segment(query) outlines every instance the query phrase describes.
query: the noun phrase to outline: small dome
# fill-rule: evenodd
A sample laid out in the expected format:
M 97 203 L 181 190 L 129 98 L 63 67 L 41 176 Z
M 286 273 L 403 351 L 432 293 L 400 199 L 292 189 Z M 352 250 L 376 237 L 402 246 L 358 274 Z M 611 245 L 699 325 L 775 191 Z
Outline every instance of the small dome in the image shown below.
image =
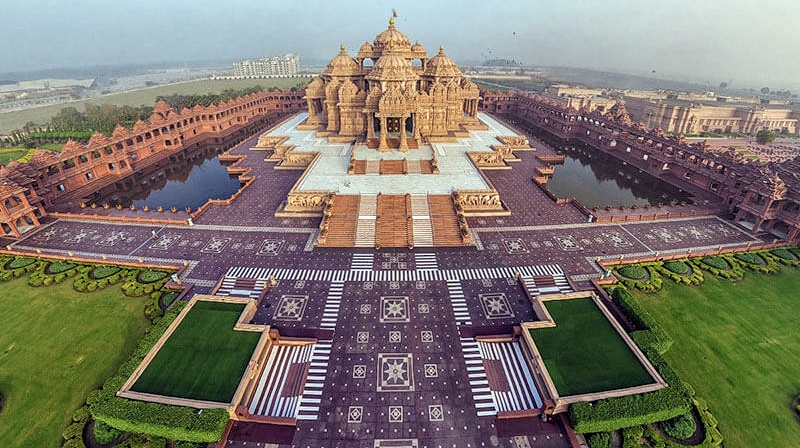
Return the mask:
M 335 76 L 350 76 L 360 73 L 360 66 L 354 59 L 347 54 L 343 45 L 340 48 L 340 53 L 335 56 L 330 62 L 323 73 L 324 74 Z
M 458 77 L 463 76 L 454 61 L 444 54 L 443 46 L 440 46 L 440 50 L 438 54 L 431 59 L 428 63 L 424 74 L 425 76 L 442 77 Z
M 423 54 L 427 56 L 427 53 L 423 46 L 421 45 L 417 42 L 415 42 L 415 44 L 411 46 L 411 51 L 416 54 L 420 54 L 419 53 Z
M 373 46 L 368 42 L 364 42 L 361 46 L 358 52 L 359 54 L 364 53 L 372 53 L 373 51 Z
M 410 41 L 406 35 L 396 29 L 394 23 L 393 17 L 389 22 L 389 27 L 377 36 L 376 37 L 373 43 L 373 47 L 375 51 L 381 51 L 393 44 L 395 49 L 400 50 L 410 50 L 411 45 Z

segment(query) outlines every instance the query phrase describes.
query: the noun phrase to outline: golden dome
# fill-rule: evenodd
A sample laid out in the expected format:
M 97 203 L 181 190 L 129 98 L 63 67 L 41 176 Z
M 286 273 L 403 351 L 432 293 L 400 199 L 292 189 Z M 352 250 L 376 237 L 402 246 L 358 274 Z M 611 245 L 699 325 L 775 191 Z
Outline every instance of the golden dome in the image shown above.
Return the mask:
M 412 66 L 411 61 L 401 56 L 396 50 L 392 42 L 390 44 L 375 63 L 369 74 L 367 75 L 367 79 L 380 80 L 405 80 L 416 77 Z
M 396 29 L 394 23 L 393 17 L 389 22 L 389 27 L 377 36 L 376 37 L 373 43 L 373 47 L 375 51 L 381 51 L 393 44 L 395 49 L 400 50 L 410 50 L 411 45 L 410 41 L 406 35 Z
M 323 74 L 335 76 L 352 76 L 360 73 L 360 66 L 354 59 L 347 54 L 347 53 L 343 44 L 340 48 L 340 53 L 333 58 L 327 66 Z
M 417 42 L 415 42 L 415 43 L 411 48 L 412 54 L 413 52 L 417 58 L 419 54 L 424 55 L 424 57 L 427 57 L 427 53 L 423 46 Z
M 444 54 L 443 46 L 440 46 L 440 50 L 438 54 L 431 59 L 428 63 L 424 74 L 425 76 L 440 77 L 458 77 L 463 76 L 454 61 Z

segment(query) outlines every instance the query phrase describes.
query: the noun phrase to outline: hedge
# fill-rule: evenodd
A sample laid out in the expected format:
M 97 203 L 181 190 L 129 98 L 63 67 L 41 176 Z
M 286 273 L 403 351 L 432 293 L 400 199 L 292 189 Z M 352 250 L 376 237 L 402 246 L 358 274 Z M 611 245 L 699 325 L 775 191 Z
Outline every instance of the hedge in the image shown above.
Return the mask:
M 621 275 L 630 279 L 637 280 L 643 280 L 646 276 L 647 272 L 642 266 L 636 265 L 629 265 L 617 269 L 617 272 Z
M 606 433 L 599 433 L 590 435 L 587 441 L 590 448 L 612 448 L 612 443 L 611 439 L 610 434 Z
M 631 336 L 634 340 L 641 348 L 652 347 L 660 354 L 666 353 L 674 342 L 652 315 L 643 308 L 640 305 L 628 290 L 623 287 L 617 287 L 611 290 L 611 296 L 613 301 L 634 326 L 637 331 L 632 332 Z
M 691 405 L 690 398 L 690 392 L 678 376 L 660 355 L 651 349 L 645 349 L 646 354 L 655 368 L 667 383 L 668 387 L 656 391 L 633 395 L 603 399 L 591 403 L 587 402 L 578 402 L 571 405 L 569 411 L 569 417 L 573 427 L 577 433 L 596 433 L 605 432 L 668 420 L 689 412 Z
M 64 261 L 56 261 L 49 264 L 45 270 L 45 273 L 50 274 L 57 274 L 65 272 L 71 270 L 76 267 L 76 264 Z
M 5 269 L 9 270 L 13 270 L 26 267 L 31 265 L 38 261 L 34 258 L 28 257 L 17 257 L 12 260 L 5 265 Z
M 713 256 L 711 257 L 702 258 L 700 261 L 705 264 L 711 267 L 721 270 L 726 270 L 731 268 L 731 265 L 723 258 L 719 256 Z
M 690 269 L 689 265 L 685 262 L 680 260 L 676 260 L 672 261 L 668 261 L 663 263 L 664 268 L 674 273 L 681 275 L 685 275 L 689 273 Z
M 227 409 L 208 409 L 200 413 L 192 408 L 143 402 L 122 398 L 115 395 L 142 360 L 174 320 L 185 305 L 179 303 L 162 318 L 156 321 L 141 340 L 130 359 L 121 365 L 116 375 L 106 380 L 100 393 L 93 397 L 95 401 L 89 406 L 94 419 L 126 432 L 151 435 L 173 440 L 181 440 L 195 442 L 214 442 L 221 438 L 228 421 Z
M 743 262 L 756 265 L 760 265 L 765 264 L 764 259 L 755 253 L 748 252 L 746 253 L 737 253 L 733 256 L 737 259 Z
M 693 436 L 697 429 L 697 426 L 691 413 L 687 413 L 670 420 L 661 423 L 661 426 L 665 434 L 676 439 L 682 440 L 686 440 Z
M 772 254 L 784 260 L 791 261 L 795 261 L 796 257 L 788 250 L 783 248 L 779 248 L 771 251 L 771 255 Z

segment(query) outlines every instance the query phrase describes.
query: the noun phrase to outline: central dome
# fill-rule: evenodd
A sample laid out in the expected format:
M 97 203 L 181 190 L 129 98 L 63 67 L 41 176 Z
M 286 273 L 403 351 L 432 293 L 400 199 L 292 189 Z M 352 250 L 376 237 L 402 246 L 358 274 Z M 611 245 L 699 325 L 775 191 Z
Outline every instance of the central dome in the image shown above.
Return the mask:
M 389 22 L 389 27 L 375 38 L 373 45 L 374 51 L 381 51 L 386 48 L 389 48 L 392 43 L 395 49 L 400 50 L 404 50 L 411 51 L 411 43 L 407 36 L 395 28 L 393 17 Z
M 405 80 L 415 77 L 414 70 L 409 60 L 399 55 L 395 48 L 393 41 L 383 52 L 381 56 L 375 63 L 373 68 L 367 76 L 367 79 L 384 80 Z

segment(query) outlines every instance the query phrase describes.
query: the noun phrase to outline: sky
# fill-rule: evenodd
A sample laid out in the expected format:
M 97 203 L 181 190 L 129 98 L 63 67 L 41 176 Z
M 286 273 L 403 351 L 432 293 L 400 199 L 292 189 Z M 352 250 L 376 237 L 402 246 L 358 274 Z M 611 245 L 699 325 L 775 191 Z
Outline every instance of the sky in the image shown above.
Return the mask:
M 737 88 L 800 89 L 800 28 L 800 0 L 506 0 L 498 1 L 450 0 L 362 1 L 280 0 L 2 0 L 3 34 L 0 44 L 0 72 L 108 64 L 138 64 L 250 58 L 290 52 L 299 54 L 302 62 L 331 60 L 343 43 L 352 55 L 364 41 L 370 41 L 386 27 L 393 8 L 397 11 L 396 28 L 423 45 L 432 57 L 443 44 L 448 55 L 458 62 L 475 62 L 490 58 L 516 59 L 526 65 L 580 67 L 718 85 L 724 81 Z

